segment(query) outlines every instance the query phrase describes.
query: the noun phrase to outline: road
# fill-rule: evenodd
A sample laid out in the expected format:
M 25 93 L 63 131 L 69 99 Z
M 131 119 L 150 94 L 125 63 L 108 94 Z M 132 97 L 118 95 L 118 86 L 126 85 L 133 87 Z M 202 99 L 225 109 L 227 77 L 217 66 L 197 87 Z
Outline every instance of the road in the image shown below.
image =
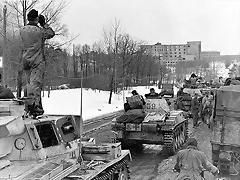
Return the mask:
M 144 145 L 142 150 L 135 149 L 131 149 L 131 152 L 133 160 L 130 167 L 131 175 L 131 180 L 173 180 L 177 175 L 177 173 L 171 172 L 174 166 L 176 161 L 176 156 L 172 156 L 168 157 L 167 153 L 163 150 L 162 151 L 162 146 L 158 145 Z M 198 129 L 193 129 L 192 126 L 191 119 L 189 125 L 189 136 L 198 139 L 198 146 L 200 150 L 204 152 L 211 162 L 211 147 L 210 140 L 211 132 L 205 124 L 201 124 Z M 96 123 L 98 127 L 90 126 L 94 129 L 89 131 L 84 135 L 91 137 L 93 137 L 96 139 L 96 143 L 111 142 L 113 135 L 110 129 L 110 125 L 106 122 L 110 122 L 113 117 L 108 118 L 106 116 L 105 119 L 98 129 L 100 122 Z M 215 179 L 210 173 L 206 172 L 205 171 L 205 178 L 208 180 Z M 231 177 L 231 180 L 239 180 L 240 176 Z

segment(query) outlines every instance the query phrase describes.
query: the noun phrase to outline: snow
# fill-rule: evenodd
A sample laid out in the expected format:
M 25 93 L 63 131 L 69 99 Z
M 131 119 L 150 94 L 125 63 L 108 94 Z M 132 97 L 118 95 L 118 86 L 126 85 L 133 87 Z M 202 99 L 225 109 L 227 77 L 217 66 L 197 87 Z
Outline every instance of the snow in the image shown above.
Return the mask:
M 214 62 L 210 63 L 209 62 L 210 68 L 213 72 L 214 71 L 214 67 L 216 68 L 217 76 L 219 77 L 221 76 L 225 79 L 228 77 L 229 69 L 225 67 L 225 63 L 221 62 L 215 62 L 213 63 Z
M 109 113 L 118 111 L 123 109 L 123 98 L 125 101 L 125 97 L 131 96 L 131 92 L 134 88 L 141 95 L 148 93 L 151 87 L 155 88 L 156 92 L 160 93 L 160 90 L 155 86 L 146 87 L 142 86 L 143 87 L 139 87 L 131 88 L 122 92 L 116 93 L 118 94 L 113 94 L 112 100 L 112 104 L 108 104 L 109 95 L 109 91 L 103 91 L 88 89 L 83 89 L 83 105 L 82 110 L 83 114 L 82 115 L 84 120 L 92 118 Z M 69 114 L 74 115 L 80 115 L 80 101 L 81 93 L 80 89 L 69 89 L 65 90 L 55 90 L 50 92 L 50 98 L 47 97 L 47 92 L 44 92 L 45 96 L 42 99 L 45 114 L 52 114 L 65 115 Z

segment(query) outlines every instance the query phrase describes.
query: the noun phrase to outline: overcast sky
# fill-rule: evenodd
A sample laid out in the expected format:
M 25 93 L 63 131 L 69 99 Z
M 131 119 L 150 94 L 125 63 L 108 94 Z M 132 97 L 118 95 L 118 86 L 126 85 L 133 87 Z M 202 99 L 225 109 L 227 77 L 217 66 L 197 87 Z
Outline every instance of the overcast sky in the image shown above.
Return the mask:
M 113 22 L 115 18 L 121 21 L 122 29 L 127 33 L 136 38 L 144 40 L 151 44 L 158 42 L 165 44 L 180 43 L 186 43 L 187 41 L 198 40 L 202 41 L 202 50 L 214 50 L 219 51 L 223 54 L 240 54 L 240 0 L 69 0 L 70 3 L 63 18 L 63 23 L 67 24 L 70 32 L 76 34 L 80 33 L 80 35 L 75 43 L 80 44 L 91 44 L 97 41 L 102 37 L 103 27 L 109 26 Z

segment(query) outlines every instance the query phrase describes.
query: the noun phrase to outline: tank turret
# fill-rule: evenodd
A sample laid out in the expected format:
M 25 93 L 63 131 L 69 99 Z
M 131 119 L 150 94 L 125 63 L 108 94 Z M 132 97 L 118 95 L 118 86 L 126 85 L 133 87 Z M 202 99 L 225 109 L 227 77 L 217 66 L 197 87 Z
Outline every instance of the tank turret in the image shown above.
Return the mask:
M 0 162 L 1 166 L 0 175 L 0 179 L 5 179 L 9 178 L 14 179 L 32 179 L 46 175 L 53 176 L 64 170 L 65 165 L 74 166 L 77 162 L 76 160 L 79 154 L 78 145 L 80 134 L 77 127 L 76 119 L 72 116 L 47 116 L 37 119 L 28 118 L 24 119 L 20 116 L 7 116 L 3 117 L 0 117 L 0 146 L 6 148 L 1 148 L 0 153 Z M 77 124 L 82 123 L 80 117 Z M 46 172 L 44 175 L 42 171 Z M 63 159 L 65 163 L 62 162 Z

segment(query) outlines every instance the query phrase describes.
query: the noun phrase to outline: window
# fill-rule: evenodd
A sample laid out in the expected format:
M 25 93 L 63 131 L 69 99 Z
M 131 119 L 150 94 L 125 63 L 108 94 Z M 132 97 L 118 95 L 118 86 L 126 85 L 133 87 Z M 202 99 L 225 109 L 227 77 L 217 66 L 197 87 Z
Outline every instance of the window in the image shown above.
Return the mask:
M 171 54 L 170 57 L 172 57 Z
M 178 53 L 181 54 L 181 52 Z
M 175 57 L 177 57 L 176 54 Z
M 187 46 L 190 47 L 190 45 Z
M 181 58 L 184 60 L 185 60 L 185 58 Z

